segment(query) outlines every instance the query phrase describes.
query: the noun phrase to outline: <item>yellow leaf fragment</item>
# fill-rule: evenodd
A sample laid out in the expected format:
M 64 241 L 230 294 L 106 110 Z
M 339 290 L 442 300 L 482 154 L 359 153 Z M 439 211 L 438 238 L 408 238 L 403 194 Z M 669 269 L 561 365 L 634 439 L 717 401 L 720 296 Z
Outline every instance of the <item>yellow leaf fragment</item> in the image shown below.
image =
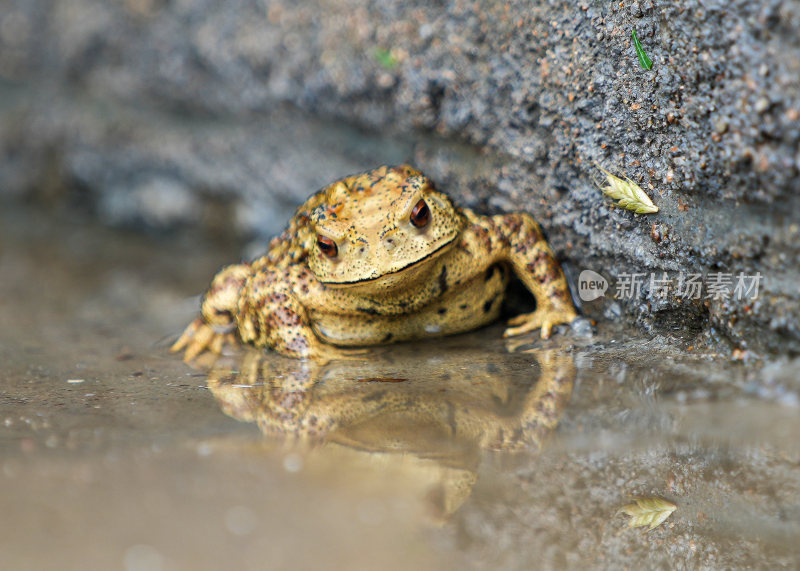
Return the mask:
M 628 528 L 649 526 L 648 531 L 652 530 L 657 527 L 662 523 L 677 509 L 676 505 L 668 501 L 658 497 L 650 497 L 648 498 L 635 498 L 635 503 L 626 505 L 619 509 L 617 513 L 624 513 L 632 518 L 628 522 Z
M 606 177 L 607 186 L 601 187 L 601 191 L 607 196 L 617 201 L 617 205 L 640 214 L 656 213 L 660 210 L 654 204 L 646 193 L 634 182 L 628 178 L 622 179 L 612 174 L 608 171 L 602 168 L 599 164 L 595 163 L 595 165 Z

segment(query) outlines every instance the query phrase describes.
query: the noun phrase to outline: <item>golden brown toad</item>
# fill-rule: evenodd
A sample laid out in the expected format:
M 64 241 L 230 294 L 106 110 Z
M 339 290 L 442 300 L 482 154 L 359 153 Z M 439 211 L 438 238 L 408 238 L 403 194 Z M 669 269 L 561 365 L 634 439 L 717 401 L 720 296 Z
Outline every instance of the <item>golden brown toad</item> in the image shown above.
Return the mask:
M 518 335 L 541 327 L 542 338 L 547 338 L 555 324 L 572 322 L 576 316 L 566 281 L 536 222 L 525 212 L 485 217 L 455 206 L 445 194 L 435 191 L 430 180 L 411 166 L 383 167 L 339 180 L 314 194 L 299 208 L 284 232 L 271 241 L 268 253 L 257 260 L 225 267 L 215 276 L 202 302 L 202 316 L 190 324 L 171 350 L 185 349 L 186 361 L 206 350 L 219 354 L 225 341 L 235 342 L 235 338 L 294 357 L 310 358 L 323 362 L 347 355 L 343 347 L 363 346 L 452 334 L 471 330 L 497 319 L 509 278 L 509 266 L 536 298 L 537 310 L 511 319 L 504 336 Z

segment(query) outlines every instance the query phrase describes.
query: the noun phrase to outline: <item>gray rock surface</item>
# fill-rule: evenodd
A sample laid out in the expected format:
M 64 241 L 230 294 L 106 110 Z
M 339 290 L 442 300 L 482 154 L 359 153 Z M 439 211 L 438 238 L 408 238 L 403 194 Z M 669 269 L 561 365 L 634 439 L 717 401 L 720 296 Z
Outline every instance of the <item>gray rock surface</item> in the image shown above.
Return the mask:
M 698 348 L 738 348 L 736 355 L 800 351 L 800 197 L 800 2 L 796 1 L 482 2 L 325 1 L 187 0 L 6 0 L 0 16 L 0 197 L 40 201 L 47 206 L 88 208 L 111 224 L 162 229 L 196 225 L 241 236 L 267 238 L 280 229 L 298 201 L 330 180 L 383 163 L 413 162 L 463 203 L 490 212 L 525 208 L 539 219 L 575 282 L 581 269 L 595 269 L 612 282 L 608 297 L 582 305 L 583 312 L 598 319 L 629 319 L 647 331 L 671 332 Z M 673 290 L 660 297 L 649 276 L 671 279 L 702 272 L 705 287 L 719 277 L 763 275 L 757 300 L 738 300 L 731 294 L 685 300 Z M 660 207 L 660 213 L 643 217 L 614 207 L 598 190 L 595 162 L 638 183 Z M 645 274 L 640 293 L 612 300 L 616 287 L 633 273 Z M 655 66 L 641 69 L 629 35 L 634 28 Z

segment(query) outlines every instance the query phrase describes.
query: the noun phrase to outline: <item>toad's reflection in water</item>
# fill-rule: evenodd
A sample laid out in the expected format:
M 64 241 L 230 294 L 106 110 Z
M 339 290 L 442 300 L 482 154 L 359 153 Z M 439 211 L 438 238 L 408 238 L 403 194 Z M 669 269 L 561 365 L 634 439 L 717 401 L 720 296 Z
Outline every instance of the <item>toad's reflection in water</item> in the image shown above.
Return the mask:
M 571 357 L 551 349 L 523 354 L 494 353 L 451 348 L 430 359 L 411 346 L 392 351 L 391 357 L 376 356 L 368 362 L 334 362 L 323 366 L 313 363 L 248 350 L 237 363 L 219 361 L 209 373 L 207 384 L 226 414 L 243 421 L 255 422 L 264 435 L 307 446 L 345 446 L 377 458 L 389 454 L 410 456 L 417 470 L 425 471 L 424 477 L 438 482 L 428 495 L 435 520 L 443 521 L 467 499 L 476 480 L 482 450 L 517 451 L 539 451 L 546 436 L 556 427 L 561 412 L 570 397 L 576 370 Z

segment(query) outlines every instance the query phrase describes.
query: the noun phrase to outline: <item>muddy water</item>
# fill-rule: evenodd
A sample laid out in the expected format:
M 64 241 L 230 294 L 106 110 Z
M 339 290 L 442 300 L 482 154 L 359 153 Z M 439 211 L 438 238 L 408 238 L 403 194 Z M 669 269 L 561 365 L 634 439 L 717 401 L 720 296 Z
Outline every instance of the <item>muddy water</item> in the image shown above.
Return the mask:
M 3 207 L 0 220 L 0 569 L 248 569 L 500 567 L 504 568 L 731 567 L 798 565 L 800 528 L 800 361 L 785 359 L 732 363 L 716 355 L 689 350 L 682 332 L 651 338 L 607 321 L 594 330 L 564 328 L 546 343 L 531 337 L 512 347 L 500 340 L 501 326 L 439 341 L 379 348 L 361 359 L 320 367 L 250 350 L 235 351 L 216 362 L 185 365 L 166 348 L 198 308 L 196 295 L 219 266 L 237 255 L 186 237 L 145 239 L 54 216 Z M 656 530 L 629 529 L 618 509 L 637 496 L 658 496 L 676 504 L 678 509 Z

